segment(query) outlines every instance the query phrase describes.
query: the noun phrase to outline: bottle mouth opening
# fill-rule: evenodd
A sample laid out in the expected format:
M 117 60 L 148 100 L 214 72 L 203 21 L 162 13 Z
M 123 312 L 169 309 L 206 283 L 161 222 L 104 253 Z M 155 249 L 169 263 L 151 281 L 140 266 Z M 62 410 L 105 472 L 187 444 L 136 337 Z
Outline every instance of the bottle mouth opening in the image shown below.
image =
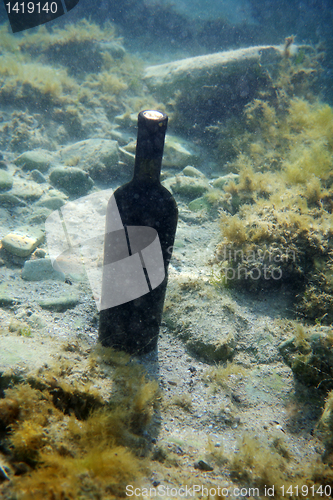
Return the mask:
M 162 112 L 155 110 L 147 110 L 142 113 L 142 114 L 144 117 L 150 120 L 157 120 L 155 121 L 161 120 L 165 116 Z

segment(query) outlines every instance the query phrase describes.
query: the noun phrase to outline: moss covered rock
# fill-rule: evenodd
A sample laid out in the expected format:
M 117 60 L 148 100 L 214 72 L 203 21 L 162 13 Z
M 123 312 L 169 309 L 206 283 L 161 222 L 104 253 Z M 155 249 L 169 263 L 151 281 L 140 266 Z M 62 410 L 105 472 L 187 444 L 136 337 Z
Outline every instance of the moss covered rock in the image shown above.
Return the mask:
M 325 446 L 325 450 L 324 459 L 328 458 L 333 452 L 333 391 L 331 391 L 326 399 L 324 409 L 321 417 L 316 427 L 316 433 L 323 441 Z
M 332 386 L 333 372 L 333 338 L 332 331 L 325 326 L 320 332 L 310 332 L 308 336 L 297 335 L 282 343 L 279 348 L 281 354 L 286 362 L 291 368 L 296 379 L 305 385 L 312 386 L 323 391 Z
M 39 302 L 39 305 L 44 309 L 45 309 L 58 312 L 63 312 L 68 309 L 74 308 L 79 302 L 79 298 L 75 296 L 70 295 L 72 296 L 64 295 L 66 296 L 56 297 L 57 298 L 52 297 Z
M 207 179 L 205 178 L 192 177 L 180 174 L 173 178 L 168 180 L 169 185 L 174 193 L 176 193 L 188 199 L 194 199 L 201 196 L 209 191 L 210 187 Z
M 13 184 L 13 181 L 12 177 L 9 173 L 5 171 L 0 169 L 0 191 L 5 191 L 10 190 Z
M 188 205 L 190 210 L 194 212 L 200 211 L 203 210 L 207 210 L 210 208 L 208 203 L 207 202 L 204 197 L 200 197 L 191 201 Z
M 77 142 L 60 150 L 57 155 L 57 161 L 68 166 L 74 166 L 83 170 L 88 173 L 93 180 L 107 182 L 113 179 L 119 175 L 119 154 L 117 141 L 102 139 L 89 139 Z
M 54 186 L 64 190 L 70 194 L 79 196 L 85 194 L 92 188 L 94 184 L 88 173 L 76 167 L 57 167 L 52 170 L 50 176 L 50 180 Z
M 30 171 L 37 170 L 40 172 L 46 172 L 48 169 L 53 159 L 53 155 L 47 151 L 39 149 L 39 150 L 27 151 L 23 153 L 15 159 L 14 163 L 19 166 L 24 170 Z

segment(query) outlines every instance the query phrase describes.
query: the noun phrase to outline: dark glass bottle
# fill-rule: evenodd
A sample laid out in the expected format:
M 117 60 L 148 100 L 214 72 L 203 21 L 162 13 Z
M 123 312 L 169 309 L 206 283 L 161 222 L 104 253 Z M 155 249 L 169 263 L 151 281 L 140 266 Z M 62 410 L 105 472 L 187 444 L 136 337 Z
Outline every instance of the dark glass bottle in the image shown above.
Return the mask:
M 168 275 L 168 267 L 172 252 L 178 217 L 177 205 L 171 193 L 160 184 L 160 175 L 165 136 L 168 118 L 164 113 L 146 110 L 139 113 L 136 153 L 133 179 L 128 183 L 118 188 L 109 201 L 107 209 L 104 254 L 102 293 L 99 328 L 99 339 L 104 346 L 109 346 L 134 354 L 141 354 L 149 352 L 156 348 L 162 315 Z

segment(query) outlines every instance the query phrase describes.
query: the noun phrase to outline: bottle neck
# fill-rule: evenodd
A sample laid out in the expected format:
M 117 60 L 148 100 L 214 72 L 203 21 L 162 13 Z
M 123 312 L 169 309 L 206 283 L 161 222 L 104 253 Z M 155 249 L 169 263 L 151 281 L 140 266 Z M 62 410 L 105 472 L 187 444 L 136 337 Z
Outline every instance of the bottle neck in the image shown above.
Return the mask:
M 160 183 L 160 176 L 165 137 L 168 119 L 166 115 L 160 112 L 147 110 L 139 113 L 138 118 L 138 130 L 136 152 L 133 181 L 135 182 L 156 183 Z
M 160 184 L 161 164 L 161 159 L 154 159 L 138 158 L 136 157 L 134 169 L 133 181 L 141 183 L 142 182 L 152 184 L 152 183 L 156 184 Z

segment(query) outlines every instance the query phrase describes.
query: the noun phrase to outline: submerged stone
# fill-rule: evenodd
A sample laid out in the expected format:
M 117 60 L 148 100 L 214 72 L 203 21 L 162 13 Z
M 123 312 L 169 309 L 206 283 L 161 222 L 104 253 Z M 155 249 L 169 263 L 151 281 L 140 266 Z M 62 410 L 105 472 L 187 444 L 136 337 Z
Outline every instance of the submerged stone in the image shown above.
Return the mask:
M 108 181 L 114 178 L 119 172 L 118 164 L 119 160 L 118 144 L 117 141 L 104 139 L 87 139 L 62 148 L 57 154 L 57 160 L 63 164 L 74 165 L 87 172 L 93 180 L 104 181 Z
M 39 170 L 36 169 L 31 171 L 30 176 L 34 181 L 40 184 L 47 182 L 46 179 Z
M 161 92 L 162 94 L 169 95 L 176 91 L 181 91 L 185 90 L 189 92 L 188 97 L 190 101 L 193 97 L 193 92 L 197 91 L 197 86 L 201 85 L 202 92 L 212 85 L 221 82 L 221 79 L 225 81 L 229 75 L 237 75 L 240 80 L 253 69 L 258 77 L 259 62 L 264 51 L 272 54 L 272 59 L 278 55 L 280 60 L 283 55 L 283 51 L 280 47 L 269 45 L 265 45 L 227 51 L 187 58 L 163 64 L 146 67 L 144 75 L 144 80 L 151 90 Z M 227 89 L 230 93 L 233 89 Z
M 68 193 L 76 195 L 84 195 L 93 187 L 94 183 L 87 172 L 85 172 L 81 169 L 76 167 L 55 167 L 50 174 L 50 180 L 52 184 L 59 188 L 66 190 Z
M 26 206 L 26 203 L 15 195 L 11 193 L 7 192 L 5 193 L 0 193 L 0 205 L 5 206 Z
M 191 145 L 186 141 L 175 136 L 167 135 L 166 137 L 164 150 L 163 163 L 163 167 L 174 167 L 180 169 L 185 167 L 190 164 L 199 164 L 199 157 L 193 149 L 193 145 Z
M 158 101 L 165 102 L 169 100 L 174 101 L 175 115 L 173 119 L 173 126 L 183 127 L 185 123 L 195 124 L 199 130 L 203 127 L 213 125 L 224 116 L 234 115 L 242 112 L 246 104 L 252 100 L 260 90 L 272 89 L 271 71 L 277 68 L 283 57 L 283 47 L 269 45 L 265 45 L 221 52 L 183 59 L 163 64 L 146 67 L 144 74 L 144 81 Z
M 209 205 L 205 199 L 204 197 L 200 197 L 193 200 L 188 204 L 190 210 L 194 212 L 196 212 L 202 210 L 209 209 Z
M 168 180 L 168 184 L 173 192 L 183 196 L 187 198 L 191 198 L 193 199 L 201 196 L 209 190 L 210 188 L 208 181 L 204 178 L 191 177 L 183 175 L 178 175 L 172 179 Z
M 65 200 L 61 197 L 54 197 L 50 196 L 42 199 L 37 202 L 36 205 L 48 208 L 52 210 L 56 210 L 60 208 L 65 204 Z
M 322 326 L 320 332 L 313 331 L 309 330 L 309 333 L 305 331 L 303 338 L 295 336 L 288 339 L 279 345 L 279 350 L 286 364 L 290 366 L 296 379 L 304 385 L 313 386 L 318 389 L 325 390 L 330 387 L 333 374 L 333 362 L 332 341 L 331 328 Z
M 34 151 L 29 151 L 22 153 L 19 157 L 14 160 L 14 163 L 19 166 L 24 170 L 37 170 L 41 172 L 46 172 L 48 169 L 53 159 L 53 155 L 45 150 L 32 150 Z
M 214 467 L 212 466 L 207 462 L 203 460 L 199 460 L 198 462 L 195 462 L 194 467 L 195 468 L 200 470 L 209 472 L 214 470 Z
M 169 135 L 166 136 L 163 157 L 163 168 L 176 168 L 179 170 L 193 163 L 198 164 L 199 162 L 199 156 L 195 150 L 194 152 L 193 144 L 191 144 L 187 141 L 181 138 L 167 134 Z M 136 149 L 136 141 L 132 140 L 122 148 L 120 148 L 121 158 L 132 163 L 134 161 Z M 194 168 L 193 166 L 188 168 Z
M 7 172 L 3 170 L 0 169 L 0 191 L 6 191 L 12 188 L 13 182 L 12 176 Z
M 206 331 L 197 332 L 186 341 L 187 348 L 204 359 L 212 361 L 225 361 L 232 358 L 236 345 L 235 338 L 233 334 L 225 332 L 222 327 L 221 330 L 214 335 L 212 332 Z
M 25 370 L 37 369 L 52 360 L 52 354 L 56 354 L 57 347 L 51 343 L 46 350 L 44 342 L 39 342 L 32 338 L 9 335 L 9 336 L 1 336 L 1 339 L 0 374 L 4 372 L 8 369 L 17 371 L 20 376 L 24 375 Z
M 39 302 L 39 305 L 44 309 L 50 310 L 53 311 L 62 312 L 68 309 L 73 308 L 79 303 L 79 297 L 65 295 L 60 297 L 54 298 L 45 299 L 45 300 Z
M 3 293 L 0 293 L 0 307 L 5 307 L 13 305 L 15 303 L 17 303 L 20 302 L 11 296 Z
M 192 166 L 187 166 L 183 169 L 182 173 L 186 176 L 200 178 L 206 178 L 205 174 L 198 169 Z
M 13 233 L 9 233 L 3 238 L 1 242 L 3 247 L 10 253 L 16 256 L 22 257 L 26 257 L 32 253 L 39 244 L 43 242 L 45 237 L 45 233 L 41 230 L 29 228 L 19 228 Z
M 14 195 L 25 200 L 31 200 L 33 201 L 39 199 L 43 194 L 44 190 L 39 184 L 32 180 L 28 181 L 21 179 L 15 179 L 14 187 L 11 192 Z
M 226 175 L 218 177 L 219 178 L 214 179 L 213 183 L 213 187 L 220 189 L 223 189 L 226 184 L 231 181 L 235 181 L 239 178 L 239 174 L 230 173 Z
M 98 44 L 100 48 L 103 52 L 107 52 L 111 54 L 111 56 L 115 59 L 121 59 L 125 56 L 126 52 L 124 47 L 118 42 L 113 40 L 109 41 L 103 41 Z
M 26 261 L 22 270 L 22 278 L 28 281 L 58 280 L 65 281 L 65 274 L 61 272 L 54 269 L 52 265 L 51 259 L 38 259 Z

